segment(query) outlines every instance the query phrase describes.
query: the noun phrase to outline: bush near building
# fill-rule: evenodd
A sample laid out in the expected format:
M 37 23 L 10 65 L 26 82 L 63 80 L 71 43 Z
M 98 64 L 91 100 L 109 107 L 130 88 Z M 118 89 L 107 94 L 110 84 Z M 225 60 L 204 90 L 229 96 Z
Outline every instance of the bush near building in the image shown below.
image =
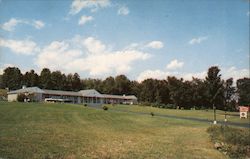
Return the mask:
M 24 102 L 24 101 L 26 98 L 25 94 L 18 94 L 17 99 L 18 102 Z

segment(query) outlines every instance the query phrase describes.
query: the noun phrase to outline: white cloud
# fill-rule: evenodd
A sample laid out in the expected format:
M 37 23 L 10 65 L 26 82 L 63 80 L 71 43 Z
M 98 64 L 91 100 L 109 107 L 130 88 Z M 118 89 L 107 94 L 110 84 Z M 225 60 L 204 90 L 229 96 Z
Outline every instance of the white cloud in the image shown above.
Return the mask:
M 204 79 L 206 75 L 206 71 L 194 73 L 187 73 L 171 72 L 162 70 L 158 70 L 158 69 L 156 70 L 146 70 L 139 74 L 138 78 L 137 79 L 138 82 L 142 82 L 143 80 L 151 78 L 155 79 L 164 80 L 162 79 L 167 79 L 168 76 L 174 76 L 178 78 L 183 78 L 185 80 L 192 80 L 193 77 L 197 78 Z
M 156 69 L 158 70 L 146 70 L 140 73 L 137 79 L 138 82 L 140 82 L 146 79 L 150 78 L 162 80 L 167 78 L 167 76 L 174 76 L 178 78 L 182 78 L 185 80 L 189 80 L 189 81 L 193 79 L 193 77 L 195 78 L 204 79 L 207 75 L 207 70 L 199 72 L 181 72 L 183 73 L 177 72 L 173 72 L 162 70 Z M 222 74 L 222 79 L 227 80 L 225 79 L 233 78 L 235 82 L 240 78 L 249 77 L 249 70 L 247 69 L 238 69 L 235 67 L 231 67 L 229 68 L 222 68 L 220 73 Z
M 37 29 L 39 29 L 43 28 L 45 24 L 43 24 L 45 23 L 39 20 L 35 20 L 31 21 L 20 19 L 11 18 L 8 22 L 5 22 L 5 23 L 1 25 L 1 27 L 3 30 L 10 31 L 10 32 L 15 30 L 15 27 L 19 24 L 25 24 L 33 26 Z
M 73 38 L 73 40 L 58 42 L 60 41 L 54 41 L 49 45 L 45 47 L 38 56 L 35 62 L 39 68 L 48 67 L 53 70 L 59 69 L 67 72 L 78 71 L 84 71 L 89 72 L 90 75 L 97 76 L 103 76 L 106 74 L 117 74 L 126 73 L 130 71 L 134 62 L 148 59 L 150 56 L 150 54 L 136 50 L 124 50 L 110 51 L 106 49 L 106 45 L 101 42 L 101 41 L 96 39 L 92 37 L 85 38 L 81 38 L 78 36 L 77 38 Z M 87 52 L 86 54 L 85 49 Z
M 197 37 L 199 38 L 194 38 L 189 41 L 189 43 L 190 45 L 199 44 L 204 41 L 207 40 L 207 37 Z
M 33 25 L 36 29 L 40 29 L 44 27 L 45 26 L 44 22 L 43 22 L 39 20 L 34 20 Z
M 195 78 L 204 79 L 205 79 L 205 78 L 207 74 L 207 72 L 206 71 L 202 71 L 202 72 L 191 73 L 187 73 L 180 75 L 179 74 L 179 78 L 182 78 L 186 80 L 192 80 L 193 76 Z
M 51 44 L 45 47 L 44 48 L 38 56 L 36 62 L 36 63 L 40 68 L 47 67 L 51 68 L 53 70 L 59 69 L 59 71 L 61 67 L 64 71 L 66 68 L 68 63 L 76 58 L 80 58 L 81 52 L 80 50 L 70 50 L 69 48 L 69 44 L 63 41 L 61 42 L 57 41 L 53 41 Z
M 39 51 L 40 50 L 36 43 L 30 40 L 21 40 L 23 41 L 17 40 L 8 40 L 1 38 L 0 39 L 0 46 L 2 47 L 6 47 L 8 48 L 13 52 L 17 54 L 21 54 L 28 55 L 34 54 L 34 53 Z
M 119 14 L 117 15 L 128 15 L 130 12 L 128 8 L 129 7 L 123 6 L 119 8 L 117 13 Z
M 171 73 L 160 70 L 146 70 L 142 72 L 141 72 L 138 77 L 137 80 L 138 82 L 142 82 L 143 80 L 151 78 L 156 79 L 163 80 L 161 79 L 166 79 L 170 74 Z
M 13 31 L 15 28 L 15 27 L 17 24 L 23 22 L 14 18 L 11 18 L 9 21 L 4 23 L 1 27 L 3 30 L 9 31 Z
M 73 0 L 69 14 L 74 15 L 78 13 L 83 9 L 87 8 L 91 9 L 92 12 L 94 12 L 98 10 L 100 8 L 104 8 L 110 6 L 110 1 L 108 0 Z
M 233 78 L 235 82 L 238 79 L 246 77 L 249 77 L 249 69 L 237 69 L 237 68 L 233 66 L 234 67 L 226 68 L 222 68 L 221 70 L 222 78 L 224 79 Z
M 83 25 L 88 22 L 93 20 L 93 17 L 92 16 L 88 16 L 82 15 L 84 16 L 80 16 L 82 17 L 80 18 L 78 23 L 79 25 Z
M 184 62 L 180 62 L 176 59 L 174 60 L 173 60 L 165 67 L 168 69 L 172 69 L 172 70 L 180 68 L 182 68 L 184 64 Z
M 164 47 L 164 46 L 163 42 L 159 41 L 153 41 L 149 43 L 145 46 L 147 47 L 155 49 L 159 49 Z
M 83 44 L 87 49 L 89 53 L 96 54 L 103 54 L 105 52 L 106 46 L 104 44 L 103 45 L 101 41 L 97 40 L 96 39 L 92 37 L 87 37 L 89 38 L 84 39 Z

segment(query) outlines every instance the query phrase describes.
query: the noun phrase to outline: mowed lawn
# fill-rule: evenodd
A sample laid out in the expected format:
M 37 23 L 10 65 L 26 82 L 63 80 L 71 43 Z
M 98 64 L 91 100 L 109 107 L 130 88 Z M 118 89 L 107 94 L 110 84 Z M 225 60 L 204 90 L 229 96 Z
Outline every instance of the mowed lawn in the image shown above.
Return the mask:
M 211 110 L 182 110 L 157 108 L 153 107 L 145 106 L 140 106 L 132 105 L 134 106 L 128 105 L 107 105 L 113 110 L 123 111 L 134 112 L 138 112 L 149 113 L 149 115 L 152 111 L 154 114 L 163 115 L 167 115 L 179 117 L 186 117 L 202 119 L 209 120 L 214 120 L 214 111 L 210 109 Z M 249 123 L 249 119 L 240 119 L 239 112 L 226 112 L 227 114 L 227 121 L 230 122 L 239 123 L 243 123 L 247 124 Z M 225 112 L 220 110 L 216 110 L 216 120 L 219 121 L 224 122 L 225 114 Z
M 64 104 L 23 103 L 16 103 L 0 102 L 0 158 L 16 158 L 21 159 L 34 158 L 66 158 L 70 159 L 79 158 L 126 158 L 130 159 L 151 158 L 189 158 L 211 158 L 215 159 L 220 158 L 227 158 L 221 153 L 214 149 L 213 145 L 206 130 L 209 124 L 185 120 L 171 119 L 147 115 L 140 115 L 123 112 L 105 111 L 101 109 L 97 109 L 86 107 L 80 105 Z

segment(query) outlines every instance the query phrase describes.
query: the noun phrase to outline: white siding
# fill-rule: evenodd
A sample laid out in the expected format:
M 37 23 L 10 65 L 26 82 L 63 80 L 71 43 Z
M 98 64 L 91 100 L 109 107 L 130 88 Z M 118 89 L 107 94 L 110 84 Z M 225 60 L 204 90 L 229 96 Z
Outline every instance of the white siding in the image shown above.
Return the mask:
M 8 100 L 9 102 L 16 101 L 17 101 L 17 96 L 19 95 L 15 94 L 8 94 Z

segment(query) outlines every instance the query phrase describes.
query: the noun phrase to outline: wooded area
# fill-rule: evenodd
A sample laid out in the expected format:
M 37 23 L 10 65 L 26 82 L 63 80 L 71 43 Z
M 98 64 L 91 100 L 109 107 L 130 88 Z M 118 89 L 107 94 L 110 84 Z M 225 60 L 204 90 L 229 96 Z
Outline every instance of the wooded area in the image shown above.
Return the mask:
M 236 86 L 233 85 L 233 79 L 231 78 L 224 80 L 221 77 L 220 70 L 217 66 L 213 66 L 208 69 L 207 75 L 205 79 L 200 79 L 194 78 L 190 81 L 186 81 L 181 78 L 179 79 L 173 76 L 168 77 L 164 80 L 150 79 L 146 79 L 140 83 L 136 81 L 131 81 L 124 75 L 119 75 L 115 77 L 107 77 L 105 80 L 88 78 L 84 79 L 80 79 L 80 76 L 76 73 L 67 75 L 58 71 L 51 71 L 47 68 L 44 68 L 39 75 L 33 70 L 22 74 L 19 68 L 15 67 L 9 67 L 5 69 L 3 75 L 0 75 L 0 88 L 12 90 L 19 89 L 24 85 L 28 87 L 37 86 L 43 89 L 78 91 L 84 89 L 95 89 L 101 93 L 122 95 L 124 94 L 128 95 L 132 94 L 137 96 L 140 103 L 144 105 L 150 105 L 160 107 L 176 108 L 178 106 L 187 109 L 193 108 L 200 109 L 205 109 L 212 108 L 213 104 L 215 105 L 217 109 L 226 110 L 235 110 L 235 105 L 250 105 L 250 78 L 237 79 Z

